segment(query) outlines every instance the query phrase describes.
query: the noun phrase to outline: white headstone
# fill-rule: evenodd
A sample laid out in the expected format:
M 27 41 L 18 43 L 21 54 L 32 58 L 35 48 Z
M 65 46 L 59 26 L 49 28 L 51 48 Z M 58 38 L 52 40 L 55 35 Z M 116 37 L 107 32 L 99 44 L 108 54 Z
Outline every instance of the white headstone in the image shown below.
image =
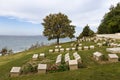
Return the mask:
M 35 60 L 38 59 L 38 54 L 33 54 L 32 60 L 33 59 Z
M 45 57 L 45 53 L 40 53 L 40 57 Z
M 69 66 L 70 70 L 74 70 L 78 69 L 78 64 L 77 60 L 69 60 Z
M 49 52 L 53 52 L 53 49 L 49 49 Z
M 46 73 L 47 65 L 48 64 L 38 64 L 38 68 L 36 69 L 38 69 L 38 73 Z

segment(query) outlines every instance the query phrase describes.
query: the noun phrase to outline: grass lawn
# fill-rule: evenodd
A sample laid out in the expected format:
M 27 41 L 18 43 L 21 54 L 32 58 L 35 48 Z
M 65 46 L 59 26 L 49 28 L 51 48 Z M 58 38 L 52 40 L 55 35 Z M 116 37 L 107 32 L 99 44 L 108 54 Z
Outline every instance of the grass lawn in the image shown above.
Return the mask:
M 19 53 L 6 56 L 1 56 L 0 59 L 0 80 L 120 80 L 120 62 L 114 63 L 101 64 L 93 60 L 92 55 L 93 52 L 99 51 L 105 55 L 105 57 L 107 57 L 106 46 L 100 47 L 102 48 L 96 47 L 92 50 L 88 50 L 78 51 L 83 61 L 83 64 L 87 67 L 85 68 L 80 68 L 77 70 L 69 71 L 57 72 L 53 73 L 41 74 L 34 73 L 25 75 L 21 75 L 18 77 L 9 77 L 9 73 L 11 68 L 14 66 L 21 66 L 25 64 L 31 60 L 32 55 L 36 53 L 40 53 L 44 52 L 46 54 L 46 58 L 50 60 L 51 60 L 51 62 L 47 62 L 51 64 L 55 63 L 56 58 L 59 53 L 48 53 L 48 50 L 54 48 L 55 45 L 50 45 L 52 46 L 44 46 L 44 47 L 32 50 L 26 51 Z M 92 45 L 97 45 L 93 42 L 83 42 L 82 44 L 87 46 Z M 67 42 L 69 43 L 65 43 L 61 44 L 63 48 L 68 47 L 70 47 L 71 42 Z M 70 53 L 71 57 L 73 53 L 74 52 L 76 51 L 71 51 Z M 63 55 L 68 52 L 61 52 Z M 119 56 L 120 58 L 120 54 L 116 54 Z M 72 56 L 71 58 L 73 58 Z

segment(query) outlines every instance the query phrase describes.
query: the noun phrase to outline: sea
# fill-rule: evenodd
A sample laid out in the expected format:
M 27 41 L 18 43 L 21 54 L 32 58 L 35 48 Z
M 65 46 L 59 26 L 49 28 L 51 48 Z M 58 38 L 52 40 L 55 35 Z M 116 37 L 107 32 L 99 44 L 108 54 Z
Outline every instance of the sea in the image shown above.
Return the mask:
M 46 37 L 40 35 L 36 36 L 12 36 L 0 35 L 0 50 L 1 52 L 2 48 L 6 48 L 10 50 L 11 49 L 12 49 L 14 53 L 23 51 L 28 49 L 33 45 L 37 43 L 40 44 L 49 45 L 56 42 L 56 39 L 48 41 Z M 69 42 L 69 41 L 73 41 L 76 39 L 74 38 L 75 39 L 64 38 L 62 39 L 60 39 L 60 43 Z

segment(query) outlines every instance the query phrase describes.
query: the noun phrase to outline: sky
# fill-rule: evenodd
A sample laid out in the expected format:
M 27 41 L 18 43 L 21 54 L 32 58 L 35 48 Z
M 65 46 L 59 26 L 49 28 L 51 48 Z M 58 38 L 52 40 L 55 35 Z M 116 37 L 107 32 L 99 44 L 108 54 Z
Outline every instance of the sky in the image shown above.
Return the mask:
M 55 13 L 59 13 L 59 12 L 63 13 L 68 16 L 69 19 L 72 20 L 72 24 L 76 26 L 76 31 L 75 35 L 78 36 L 81 32 L 84 26 L 85 26 L 88 24 L 92 30 L 93 30 L 96 32 L 99 25 L 105 14 L 106 13 L 108 12 L 111 5 L 117 6 L 116 5 L 119 1 L 120 3 L 120 0 L 0 0 L 0 35 L 43 35 L 43 33 L 42 33 L 44 29 L 42 25 L 40 24 L 43 22 L 43 18 L 51 13 L 53 14 Z

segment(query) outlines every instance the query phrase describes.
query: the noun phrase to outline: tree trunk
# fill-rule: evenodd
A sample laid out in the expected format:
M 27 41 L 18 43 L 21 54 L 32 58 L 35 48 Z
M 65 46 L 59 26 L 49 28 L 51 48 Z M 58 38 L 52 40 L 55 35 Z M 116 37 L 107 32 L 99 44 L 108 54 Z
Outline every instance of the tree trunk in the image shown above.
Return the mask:
M 59 37 L 57 37 L 57 45 L 59 45 Z

